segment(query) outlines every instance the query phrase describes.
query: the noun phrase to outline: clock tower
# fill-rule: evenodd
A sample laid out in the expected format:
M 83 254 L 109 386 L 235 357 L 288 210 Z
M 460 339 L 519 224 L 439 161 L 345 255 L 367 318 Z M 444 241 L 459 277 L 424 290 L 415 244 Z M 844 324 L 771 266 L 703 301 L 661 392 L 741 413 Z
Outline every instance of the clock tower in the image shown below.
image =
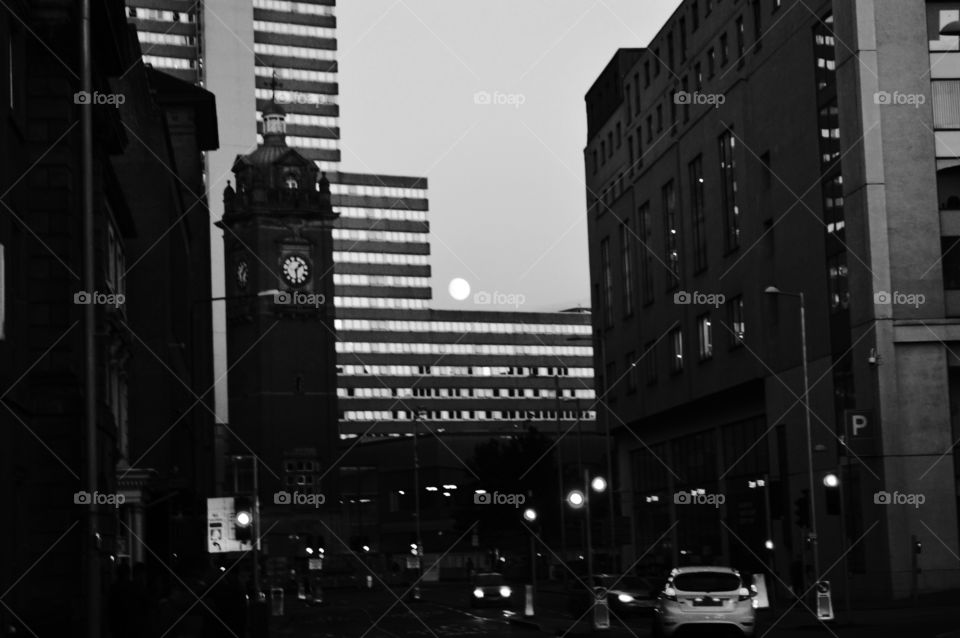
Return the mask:
M 235 189 L 229 182 L 224 192 L 224 215 L 218 226 L 224 230 L 228 364 L 230 455 L 256 456 L 262 520 L 286 519 L 296 503 L 284 503 L 283 493 L 304 495 L 308 503 L 324 502 L 327 512 L 338 508 L 336 452 L 339 439 L 336 400 L 336 354 L 335 345 L 332 228 L 338 216 L 331 208 L 330 184 L 313 162 L 285 144 L 285 111 L 273 99 L 263 112 L 263 142 L 251 154 L 238 156 L 234 162 Z M 233 477 L 228 474 L 226 484 L 232 488 Z M 308 510 L 316 517 L 317 507 Z

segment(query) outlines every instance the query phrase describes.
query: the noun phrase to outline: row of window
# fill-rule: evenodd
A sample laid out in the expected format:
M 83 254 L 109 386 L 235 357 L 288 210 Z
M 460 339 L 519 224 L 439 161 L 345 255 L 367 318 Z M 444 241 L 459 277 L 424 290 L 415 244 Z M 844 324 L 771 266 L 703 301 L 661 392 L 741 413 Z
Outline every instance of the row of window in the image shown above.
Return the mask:
M 638 239 L 643 248 L 640 255 L 640 287 L 645 305 L 655 300 L 654 272 L 664 269 L 667 291 L 676 290 L 680 285 L 682 259 L 681 218 L 674 179 L 662 185 L 660 203 L 664 249 L 662 259 L 653 252 L 653 212 L 650 202 L 643 202 L 637 210 L 638 227 L 634 229 L 629 218 L 623 220 L 619 228 L 619 267 L 624 316 L 632 315 L 635 307 L 635 267 L 634 240 Z M 736 138 L 731 130 L 726 130 L 718 139 L 718 169 L 720 184 L 720 208 L 724 227 L 724 248 L 728 252 L 738 249 L 741 241 L 741 213 L 738 198 L 738 187 L 735 158 Z M 692 260 L 694 275 L 703 272 L 708 266 L 708 237 L 706 222 L 705 178 L 702 155 L 697 155 L 687 165 L 687 186 L 689 190 L 690 225 L 692 238 Z M 599 300 L 604 311 L 605 325 L 613 325 L 613 306 L 614 290 L 610 237 L 605 237 L 600 242 L 600 265 Z M 769 155 L 765 153 L 762 159 L 769 171 Z
M 428 217 L 428 211 L 401 209 L 366 208 L 360 207 L 338 207 L 337 210 L 342 217 L 356 219 L 365 219 L 384 220 L 403 221 L 426 222 Z
M 330 105 L 334 105 L 338 103 L 338 96 L 334 94 L 330 94 L 296 91 L 277 90 L 275 93 L 272 89 L 263 88 L 256 88 L 255 93 L 256 99 L 268 100 L 275 99 L 278 104 L 307 105 L 315 106 Z
M 677 123 L 677 105 L 682 102 L 684 123 L 690 120 L 691 100 L 677 100 L 678 93 L 701 93 L 704 83 L 703 62 L 697 61 L 692 66 L 692 87 L 689 76 L 684 76 L 677 87 L 664 98 L 668 103 L 671 131 Z M 667 49 L 667 61 L 662 60 L 659 45 L 647 48 L 653 59 L 646 59 L 643 64 L 643 86 L 646 90 L 652 85 L 652 79 L 659 76 L 661 67 L 666 66 L 671 72 L 675 68 L 673 31 L 669 31 L 663 41 Z M 594 174 L 614 154 L 614 148 L 621 148 L 623 129 L 618 121 L 592 151 L 592 163 Z M 708 48 L 705 54 L 707 79 L 712 79 L 718 71 L 730 63 L 730 47 L 728 34 L 725 30 L 719 37 L 717 46 Z M 633 79 L 625 84 L 624 104 L 627 123 L 641 114 L 640 70 L 633 73 Z M 652 144 L 655 135 L 664 132 L 664 108 L 662 103 L 649 110 L 646 119 L 646 144 Z M 641 138 L 644 128 L 641 124 L 635 135 L 628 136 L 628 147 L 630 154 L 629 171 L 632 175 L 636 156 L 636 166 L 642 166 L 642 147 Z M 762 0 L 751 0 L 753 15 L 753 50 L 760 51 L 762 42 Z M 736 53 L 738 66 L 742 65 L 747 50 L 744 19 L 742 15 L 735 20 Z M 677 27 L 680 38 L 680 61 L 686 63 L 686 17 L 679 17 Z M 698 28 L 700 15 L 698 1 L 688 4 L 694 32 Z M 781 0 L 771 0 L 773 13 L 781 7 Z M 712 0 L 707 0 L 706 16 L 712 11 Z
M 138 35 L 140 43 L 153 44 L 187 46 L 193 47 L 196 43 L 195 37 L 168 33 L 161 33 L 146 31 L 139 31 Z
M 557 412 L 549 410 L 501 410 L 495 411 L 473 410 L 425 410 L 420 413 L 420 418 L 427 421 L 462 420 L 495 420 L 552 421 L 558 420 Z M 342 413 L 341 419 L 345 421 L 408 421 L 413 419 L 412 411 L 400 410 L 369 410 L 359 411 L 347 410 Z M 590 410 L 583 410 L 579 414 L 575 411 L 560 411 L 559 420 L 572 420 L 595 421 L 597 412 Z
M 177 58 L 163 56 L 143 55 L 142 57 L 144 64 L 159 68 L 186 70 L 197 69 L 197 63 L 195 59 Z
M 327 83 L 337 83 L 337 72 L 332 72 L 320 71 L 305 69 L 299 69 L 280 67 L 270 67 L 257 65 L 255 68 L 255 75 L 261 77 L 272 78 L 275 72 L 279 79 L 283 80 L 304 81 L 309 81 Z
M 338 375 L 343 376 L 428 376 L 451 377 L 477 376 L 488 377 L 494 376 L 517 377 L 579 377 L 586 378 L 594 376 L 593 368 L 571 368 L 562 366 L 552 367 L 498 366 L 435 366 L 383 365 L 351 365 L 338 366 Z
M 191 12 L 182 12 L 139 7 L 133 6 L 129 6 L 127 10 L 128 17 L 132 18 L 170 22 L 176 22 L 191 23 L 195 21 L 195 14 Z
M 637 371 L 642 362 L 645 372 L 647 385 L 657 384 L 659 368 L 657 352 L 659 348 L 667 347 L 669 356 L 669 366 L 671 373 L 679 373 L 683 371 L 688 360 L 683 330 L 675 327 L 662 342 L 652 341 L 645 344 L 643 353 L 638 357 L 634 351 L 625 354 L 626 387 L 629 394 L 637 389 Z M 742 296 L 737 296 L 725 302 L 723 311 L 726 316 L 726 325 L 719 326 L 730 349 L 738 348 L 743 344 L 746 334 L 746 326 L 743 300 Z M 703 313 L 696 318 L 696 356 L 699 361 L 706 361 L 713 358 L 716 340 L 714 334 L 715 323 L 710 313 Z M 610 362 L 608 366 L 607 375 L 608 383 L 616 382 L 618 378 L 615 362 Z
M 429 243 L 429 233 L 424 233 L 396 231 L 384 231 L 353 229 L 342 229 L 336 228 L 332 230 L 334 240 L 365 241 L 378 241 L 404 243 Z
M 309 115 L 297 113 L 287 113 L 285 117 L 286 123 L 290 125 L 313 126 L 333 129 L 339 127 L 338 118 L 330 116 Z M 257 110 L 257 122 L 262 121 L 262 112 Z
M 592 356 L 592 347 L 545 345 L 476 344 L 464 343 L 394 343 L 348 342 L 338 341 L 336 345 L 338 353 L 384 353 L 455 355 L 494 355 L 517 356 L 575 356 L 588 357 Z
M 396 253 L 377 253 L 363 252 L 335 251 L 333 258 L 335 263 L 385 264 L 396 265 L 411 265 L 424 266 L 429 265 L 429 255 L 402 254 Z
M 340 184 L 338 183 L 331 186 L 331 192 L 335 194 L 360 196 L 383 197 L 405 198 L 416 199 L 426 199 L 427 195 L 426 188 L 416 188 L 394 187 L 379 185 Z
M 392 309 L 420 310 L 428 307 L 427 300 L 421 299 L 414 299 L 387 297 L 335 297 L 335 306 L 342 308 L 369 308 Z
M 286 140 L 289 146 L 296 148 L 311 148 L 329 150 L 337 150 L 339 147 L 339 140 L 330 138 L 291 136 L 287 136 Z M 263 145 L 263 135 L 257 134 L 257 143 Z
M 331 27 L 322 27 L 309 25 L 274 22 L 268 21 L 254 20 L 254 30 L 256 31 L 300 36 L 331 39 L 336 39 L 336 29 Z
M 312 4 L 285 0 L 254 0 L 253 5 L 255 9 L 292 13 L 298 13 L 310 15 L 314 15 L 331 16 L 335 15 L 335 7 L 331 5 Z
M 337 319 L 335 325 L 337 330 L 356 331 L 424 332 L 523 334 L 562 335 L 590 335 L 591 325 L 502 323 L 486 322 L 407 321 L 393 320 Z
M 557 399 L 556 390 L 552 389 L 528 388 L 447 388 L 425 387 L 402 388 L 372 387 L 338 387 L 338 396 L 342 397 L 365 398 L 542 398 Z M 594 399 L 595 394 L 593 389 L 574 390 L 570 389 L 562 389 L 561 398 Z
M 430 277 L 379 275 L 351 274 L 334 274 L 334 285 L 380 286 L 417 287 L 430 287 Z
M 304 59 L 318 60 L 335 61 L 337 52 L 335 49 L 326 49 L 264 43 L 254 43 L 254 53 L 261 55 L 268 55 L 284 57 L 292 57 Z

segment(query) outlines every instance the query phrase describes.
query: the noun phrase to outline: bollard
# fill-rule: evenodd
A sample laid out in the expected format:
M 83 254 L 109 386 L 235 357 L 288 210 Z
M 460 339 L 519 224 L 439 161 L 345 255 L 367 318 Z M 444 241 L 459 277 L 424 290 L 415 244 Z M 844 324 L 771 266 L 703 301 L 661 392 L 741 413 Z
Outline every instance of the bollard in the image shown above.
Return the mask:
M 367 589 L 372 589 L 373 585 L 373 576 L 368 574 L 366 577 L 366 583 Z
M 270 589 L 271 603 L 271 615 L 276 616 L 284 616 L 284 592 L 282 588 L 278 587 L 274 587 Z
M 593 610 L 593 625 L 594 629 L 610 629 L 610 619 L 608 602 L 607 597 L 607 591 L 603 588 L 595 588 L 595 598 Z
M 534 601 L 533 586 L 528 584 L 529 585 L 525 585 L 525 609 L 524 614 L 526 617 L 530 617 L 534 615 Z

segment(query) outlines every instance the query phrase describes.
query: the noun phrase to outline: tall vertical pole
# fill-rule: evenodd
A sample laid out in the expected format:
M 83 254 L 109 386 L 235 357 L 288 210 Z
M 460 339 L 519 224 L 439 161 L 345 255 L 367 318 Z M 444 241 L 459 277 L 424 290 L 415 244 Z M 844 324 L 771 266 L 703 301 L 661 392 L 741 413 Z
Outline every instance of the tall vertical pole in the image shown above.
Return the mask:
M 805 318 L 805 302 L 803 292 L 799 293 L 800 307 L 802 358 L 802 363 L 804 387 L 804 397 L 808 467 L 808 473 L 810 496 L 810 516 L 812 553 L 815 583 L 821 579 L 819 559 L 817 516 L 815 484 L 813 468 L 813 447 L 812 442 L 808 368 L 807 357 L 806 329 Z
M 418 428 L 419 410 L 414 411 L 413 430 L 414 458 L 414 484 L 415 506 L 415 522 L 417 551 L 416 555 L 417 561 L 417 581 L 414 590 L 414 598 L 420 600 L 420 581 L 422 577 L 422 557 L 423 551 L 421 533 L 421 518 L 420 499 L 419 476 L 418 433 Z
M 610 522 L 609 529 L 609 549 L 611 564 L 611 569 L 615 572 L 619 571 L 619 557 L 616 547 L 616 523 L 614 506 L 615 502 L 614 495 L 615 486 L 619 485 L 613 474 L 612 445 L 610 429 L 609 409 L 605 403 L 601 403 L 605 432 L 605 443 L 607 462 L 607 477 L 608 488 L 607 493 Z M 607 377 L 607 368 L 605 352 L 605 343 L 601 335 L 598 331 L 597 340 L 599 348 L 602 371 L 603 387 L 603 393 L 606 394 L 609 381 Z
M 566 553 L 567 548 L 566 539 L 565 508 L 564 500 L 565 496 L 563 482 L 562 436 L 560 415 L 561 409 L 559 376 L 555 376 L 556 421 L 557 429 L 557 472 L 559 495 L 558 503 L 559 509 L 561 551 L 560 556 L 562 560 L 565 564 L 567 560 Z M 560 571 L 563 581 L 566 582 L 566 568 L 562 565 Z
M 593 597 L 594 575 L 594 570 L 592 550 L 592 527 L 590 503 L 590 489 L 589 470 L 584 470 L 582 474 L 584 481 L 584 488 L 583 492 L 584 496 L 586 527 L 586 552 L 588 575 L 588 580 L 587 585 L 591 588 L 590 593 Z
M 255 604 L 259 604 L 260 598 L 259 565 L 259 551 L 261 527 L 260 518 L 259 492 L 257 458 L 251 454 L 250 458 L 253 468 L 254 511 L 253 548 L 253 578 L 254 590 L 256 597 Z
M 80 108 L 82 147 L 80 162 L 82 178 L 82 275 L 84 290 L 91 295 L 96 288 L 94 266 L 93 150 L 93 122 L 92 118 L 93 100 L 89 98 Z M 92 494 L 97 491 L 98 459 L 96 409 L 96 395 L 95 304 L 83 305 L 83 335 L 85 362 L 84 375 L 84 390 L 86 477 L 87 491 Z M 86 554 L 86 580 L 87 630 L 89 638 L 100 638 L 100 607 L 101 599 L 99 538 L 96 499 L 92 497 L 87 507 Z M 93 94 L 92 66 L 91 0 L 81 0 L 81 58 L 80 89 L 89 96 Z

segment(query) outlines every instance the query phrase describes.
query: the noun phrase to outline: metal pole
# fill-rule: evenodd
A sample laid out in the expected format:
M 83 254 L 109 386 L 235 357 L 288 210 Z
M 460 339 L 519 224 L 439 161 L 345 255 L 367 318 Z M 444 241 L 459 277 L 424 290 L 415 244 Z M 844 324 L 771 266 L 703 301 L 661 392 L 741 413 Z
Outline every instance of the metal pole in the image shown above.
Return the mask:
M 257 460 L 256 456 L 250 456 L 253 469 L 254 510 L 253 563 L 253 578 L 254 590 L 256 597 L 255 603 L 259 605 L 260 599 L 259 566 L 260 522 L 259 491 Z
M 536 592 L 537 575 L 536 572 L 536 552 L 535 533 L 531 527 L 530 538 L 531 562 L 531 582 L 533 595 L 535 596 Z
M 575 397 L 576 421 L 578 432 L 578 472 L 582 475 L 584 471 L 583 464 L 583 439 L 580 403 L 579 397 Z
M 82 153 L 80 159 L 82 179 L 82 274 L 84 290 L 91 295 L 96 287 L 94 268 L 93 141 L 92 98 L 80 107 Z M 84 377 L 84 390 L 86 477 L 87 491 L 92 494 L 97 491 L 98 461 L 96 407 L 96 392 L 97 388 L 95 338 L 96 306 L 91 303 L 83 306 L 83 336 L 85 360 Z M 101 638 L 101 596 L 98 518 L 98 510 L 95 498 L 91 498 L 87 507 L 86 572 L 87 633 L 90 638 Z M 91 0 L 81 0 L 81 66 L 80 89 L 89 96 L 93 94 L 92 67 Z
M 764 474 L 764 484 L 763 488 L 764 506 L 764 512 L 766 531 L 766 536 L 764 548 L 767 553 L 767 561 L 771 576 L 770 587 L 768 587 L 768 592 L 775 591 L 775 580 L 773 577 L 775 570 L 775 547 L 769 550 L 766 546 L 767 541 L 773 542 L 770 500 L 770 479 L 768 474 Z
M 590 595 L 593 596 L 594 575 L 593 568 L 591 520 L 590 499 L 590 488 L 589 474 L 588 470 L 584 470 L 582 475 L 584 479 L 584 488 L 583 492 L 584 496 L 586 527 L 586 552 L 588 575 L 588 581 L 587 583 L 590 588 Z
M 413 422 L 414 465 L 415 516 L 417 552 L 417 582 L 414 589 L 414 599 L 420 600 L 420 580 L 422 577 L 422 557 L 423 551 L 421 535 L 421 516 L 420 503 L 419 480 L 418 430 L 418 412 L 415 412 Z
M 845 494 L 847 478 L 843 468 L 847 465 L 846 458 L 844 463 L 840 465 L 839 470 L 841 484 L 839 488 L 841 527 L 842 544 L 844 575 L 844 589 L 845 611 L 850 612 L 851 608 L 850 592 L 849 563 L 848 549 L 849 541 L 847 525 L 846 502 Z
M 612 446 L 610 431 L 609 409 L 605 403 L 601 405 L 605 430 L 605 442 L 607 462 L 608 504 L 610 521 L 609 530 L 609 551 L 612 571 L 619 572 L 619 556 L 616 550 L 616 523 L 614 505 L 614 486 L 618 484 L 613 475 Z M 603 392 L 607 392 L 608 379 L 605 352 L 605 343 L 598 332 L 597 339 L 599 346 L 603 379 Z
M 810 513 L 812 553 L 815 583 L 821 579 L 819 560 L 817 514 L 813 465 L 813 452 L 809 397 L 809 381 L 808 372 L 804 294 L 799 292 L 800 306 L 802 355 L 802 363 L 804 382 L 804 396 L 808 468 L 808 472 L 810 495 Z
M 561 551 L 560 556 L 562 561 L 567 562 L 566 551 L 567 547 L 566 540 L 565 509 L 565 505 L 564 501 L 565 495 L 563 484 L 562 435 L 560 414 L 561 410 L 559 377 L 555 375 L 556 411 L 557 439 L 557 472 L 559 492 L 560 497 L 558 501 L 560 513 L 560 531 Z M 564 565 L 561 566 L 560 572 L 562 576 L 562 580 L 566 583 L 566 570 Z

